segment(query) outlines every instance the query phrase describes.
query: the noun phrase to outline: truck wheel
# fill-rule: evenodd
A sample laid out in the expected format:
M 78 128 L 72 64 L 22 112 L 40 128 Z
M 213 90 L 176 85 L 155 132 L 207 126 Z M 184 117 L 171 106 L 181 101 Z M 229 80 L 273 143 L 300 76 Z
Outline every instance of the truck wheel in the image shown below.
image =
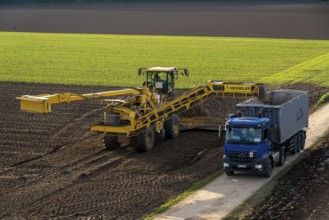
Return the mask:
M 302 132 L 301 137 L 301 150 L 303 150 L 305 146 L 306 133 L 304 132 Z
M 297 153 L 301 151 L 300 150 L 302 149 L 302 137 L 303 136 L 299 135 L 297 137 Z
M 273 168 L 272 164 L 272 160 L 271 159 L 267 159 L 267 160 L 265 164 L 264 177 L 269 178 L 271 176 Z
M 228 176 L 233 176 L 234 175 L 234 171 L 227 171 L 226 169 L 225 174 Z
M 166 137 L 170 139 L 178 137 L 180 133 L 180 122 L 179 117 L 175 114 L 173 114 L 168 120 L 164 122 L 165 133 Z
M 293 154 L 297 153 L 298 151 L 298 135 L 295 135 L 294 138 L 294 142 L 293 149 L 290 150 L 290 153 Z
M 107 133 L 105 133 L 103 140 L 104 146 L 105 146 L 107 150 L 113 150 L 119 147 L 120 147 L 120 143 L 118 141 L 118 137 L 116 136 L 112 136 Z
M 136 137 L 135 142 L 135 147 L 138 152 L 145 152 L 151 150 L 153 147 L 155 139 L 155 132 L 153 127 L 149 127 L 151 128 L 142 128 L 140 131 L 139 135 Z
M 286 152 L 285 147 L 282 147 L 279 154 L 279 161 L 277 162 L 277 166 L 283 166 L 285 161 L 286 161 Z

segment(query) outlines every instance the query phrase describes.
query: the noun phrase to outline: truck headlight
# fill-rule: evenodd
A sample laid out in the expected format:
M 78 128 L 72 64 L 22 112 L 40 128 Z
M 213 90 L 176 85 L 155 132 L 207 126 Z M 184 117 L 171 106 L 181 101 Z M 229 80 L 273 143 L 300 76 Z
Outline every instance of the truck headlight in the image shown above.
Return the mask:
M 230 166 L 229 165 L 228 163 L 224 163 L 224 167 L 226 168 Z
M 256 164 L 255 167 L 257 169 L 262 169 L 262 164 Z

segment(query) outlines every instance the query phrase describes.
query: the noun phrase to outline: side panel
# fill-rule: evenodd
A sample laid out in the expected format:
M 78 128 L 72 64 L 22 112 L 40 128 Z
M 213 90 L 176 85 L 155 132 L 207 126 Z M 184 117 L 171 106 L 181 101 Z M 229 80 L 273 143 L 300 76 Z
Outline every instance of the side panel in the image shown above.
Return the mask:
M 272 131 L 272 141 L 277 144 L 282 143 L 299 131 L 308 126 L 308 93 L 303 91 L 293 90 L 278 90 L 276 91 L 272 91 L 268 93 L 269 99 L 269 103 L 267 104 L 255 103 L 257 104 L 252 104 L 253 100 L 248 100 L 245 102 L 241 103 L 236 106 L 239 111 L 241 111 L 241 116 L 246 117 L 250 116 L 251 117 L 259 116 L 260 113 L 262 117 L 269 118 Z
M 282 105 L 281 104 L 279 121 L 280 135 L 280 143 L 284 142 L 299 131 L 308 126 L 308 95 L 306 94 L 302 94 L 287 102 Z

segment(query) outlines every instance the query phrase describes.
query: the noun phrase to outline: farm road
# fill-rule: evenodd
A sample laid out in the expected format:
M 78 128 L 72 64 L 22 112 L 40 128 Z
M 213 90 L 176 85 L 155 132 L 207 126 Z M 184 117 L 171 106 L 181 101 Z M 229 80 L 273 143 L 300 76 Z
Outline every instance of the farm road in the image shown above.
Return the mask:
M 230 178 L 224 174 L 192 195 L 157 217 L 155 219 L 160 220 L 167 219 L 173 219 L 177 220 L 182 219 L 221 219 L 236 207 L 258 190 L 262 186 L 267 183 L 270 179 L 266 179 L 246 174 L 239 174 Z M 329 120 L 329 104 L 310 115 L 309 122 L 309 128 L 307 134 L 307 138 L 305 147 L 308 148 L 321 137 L 322 137 L 329 128 L 329 124 L 327 123 Z M 292 162 L 297 158 L 299 154 L 287 158 L 286 165 Z M 282 167 L 275 167 L 272 177 L 281 170 L 284 166 Z
M 265 1 L 255 2 L 251 1 L 223 2 L 211 1 L 189 2 L 188 3 L 171 1 L 158 3 L 151 2 L 127 3 L 52 4 L 42 4 L 0 5 L 0 31 L 35 32 L 81 33 L 112 34 L 164 35 L 201 36 L 259 37 L 313 39 L 329 39 L 329 3 L 299 3 L 292 1 L 279 2 Z

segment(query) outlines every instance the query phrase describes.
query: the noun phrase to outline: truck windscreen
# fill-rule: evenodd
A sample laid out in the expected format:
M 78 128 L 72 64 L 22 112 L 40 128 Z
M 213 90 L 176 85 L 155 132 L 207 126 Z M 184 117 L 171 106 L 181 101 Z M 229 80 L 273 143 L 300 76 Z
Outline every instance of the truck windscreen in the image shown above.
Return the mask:
M 261 141 L 261 128 L 257 128 L 239 127 L 229 127 L 231 128 L 227 129 L 226 136 L 226 140 L 228 143 L 232 143 L 259 144 Z

